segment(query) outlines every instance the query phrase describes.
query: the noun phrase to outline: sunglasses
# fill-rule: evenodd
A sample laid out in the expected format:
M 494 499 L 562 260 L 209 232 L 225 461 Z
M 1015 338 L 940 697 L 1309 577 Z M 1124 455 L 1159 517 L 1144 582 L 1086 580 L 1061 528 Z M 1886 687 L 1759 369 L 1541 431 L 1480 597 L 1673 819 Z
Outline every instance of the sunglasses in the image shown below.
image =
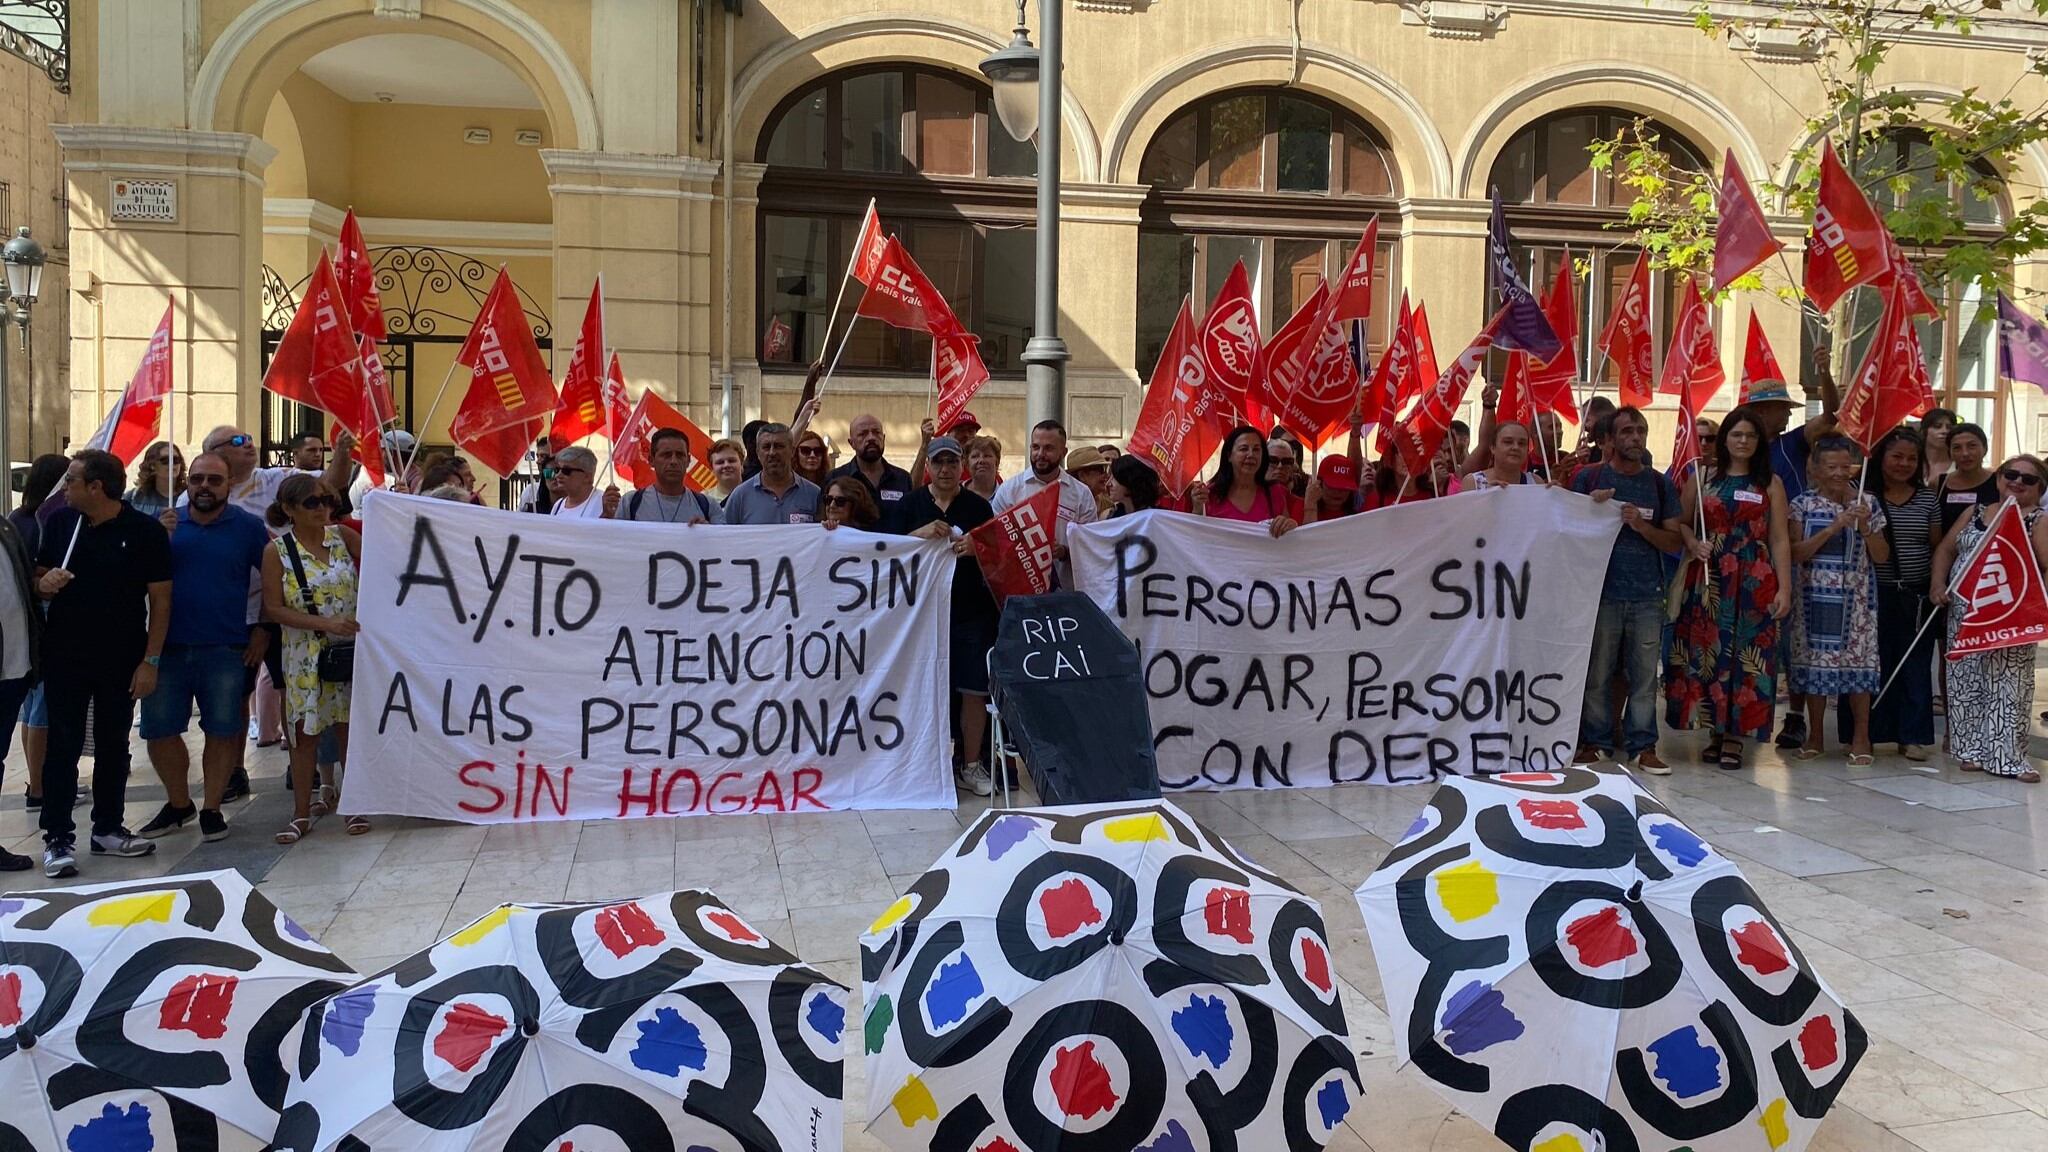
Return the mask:
M 2015 469 L 2006 469 L 1999 474 L 2004 481 L 2011 483 L 2018 483 L 2036 487 L 2042 486 L 2044 482 L 2042 477 Z
M 228 482 L 226 476 L 210 474 L 188 474 L 187 479 L 188 485 L 209 487 L 218 486 L 225 486 Z
M 331 497 L 324 495 L 315 495 L 306 498 L 299 502 L 299 507 L 306 510 L 329 509 L 335 507 L 335 502 Z
M 255 438 L 247 434 L 237 434 L 218 443 L 214 448 L 229 447 L 241 448 L 252 446 Z
M 836 506 L 850 506 L 852 502 L 848 497 L 834 495 L 825 497 L 823 502 L 825 506 L 831 507 Z
M 577 466 L 559 466 L 554 470 L 557 475 L 571 475 L 589 471 L 590 470 Z
M 820 456 L 824 455 L 824 448 L 816 446 L 808 446 L 797 449 L 798 455 L 816 455 Z

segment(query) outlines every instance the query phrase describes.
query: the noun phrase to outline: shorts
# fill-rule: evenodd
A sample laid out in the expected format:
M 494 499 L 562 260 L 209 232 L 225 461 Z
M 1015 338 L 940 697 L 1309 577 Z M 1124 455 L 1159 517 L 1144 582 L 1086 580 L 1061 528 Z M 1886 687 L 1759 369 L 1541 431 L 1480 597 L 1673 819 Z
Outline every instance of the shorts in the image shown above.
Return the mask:
M 159 665 L 157 689 L 141 701 L 140 729 L 144 741 L 180 736 L 186 731 L 195 702 L 199 710 L 201 733 L 212 738 L 241 738 L 245 731 L 244 703 L 246 670 L 243 663 L 244 645 L 167 646 Z
M 985 696 L 990 693 L 987 667 L 987 657 L 996 637 L 979 629 L 955 629 L 950 638 L 951 687 L 954 692 Z
M 20 712 L 20 721 L 22 725 L 32 728 L 47 729 L 48 725 L 47 703 L 44 683 L 38 681 L 29 691 L 23 702 Z

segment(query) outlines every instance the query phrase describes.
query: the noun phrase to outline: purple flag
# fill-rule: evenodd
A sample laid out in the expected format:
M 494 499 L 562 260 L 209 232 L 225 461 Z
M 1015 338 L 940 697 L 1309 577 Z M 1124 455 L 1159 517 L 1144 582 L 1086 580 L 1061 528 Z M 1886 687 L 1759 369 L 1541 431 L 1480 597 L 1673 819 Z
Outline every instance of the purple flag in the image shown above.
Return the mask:
M 1514 267 L 1511 238 L 1508 233 L 1500 194 L 1496 187 L 1492 197 L 1492 210 L 1488 233 L 1489 274 L 1495 310 L 1505 312 L 1495 342 L 1498 348 L 1528 352 L 1538 363 L 1547 363 L 1558 355 L 1562 344 L 1547 316 Z
M 2022 310 L 2001 291 L 1997 298 L 1999 337 L 1999 372 L 2005 378 L 2026 382 L 2048 391 L 2048 326 Z

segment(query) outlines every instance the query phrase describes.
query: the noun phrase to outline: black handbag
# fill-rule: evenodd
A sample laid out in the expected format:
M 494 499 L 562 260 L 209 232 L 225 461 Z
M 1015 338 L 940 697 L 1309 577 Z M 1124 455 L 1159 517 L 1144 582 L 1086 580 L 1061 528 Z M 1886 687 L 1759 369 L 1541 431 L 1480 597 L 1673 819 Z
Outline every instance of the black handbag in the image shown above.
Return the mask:
M 319 680 L 324 683 L 346 684 L 352 682 L 355 651 L 355 640 L 338 640 L 323 636 L 322 645 L 316 657 L 316 669 Z M 284 538 L 307 612 L 312 615 L 320 615 L 308 581 L 299 548 L 294 537 L 287 532 Z

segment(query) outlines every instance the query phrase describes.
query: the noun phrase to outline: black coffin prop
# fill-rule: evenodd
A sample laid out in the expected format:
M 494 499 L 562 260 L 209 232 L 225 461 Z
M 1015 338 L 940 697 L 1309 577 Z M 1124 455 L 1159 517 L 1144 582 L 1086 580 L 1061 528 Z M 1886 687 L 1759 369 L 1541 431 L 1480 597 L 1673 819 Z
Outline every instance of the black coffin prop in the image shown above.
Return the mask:
M 991 659 L 991 690 L 1010 742 L 1021 754 L 1041 802 L 1047 805 L 1095 803 L 1157 798 L 1160 793 L 1140 657 L 1133 645 L 1095 603 L 1075 591 L 1058 591 L 1036 596 L 1012 596 L 1005 602 Z

